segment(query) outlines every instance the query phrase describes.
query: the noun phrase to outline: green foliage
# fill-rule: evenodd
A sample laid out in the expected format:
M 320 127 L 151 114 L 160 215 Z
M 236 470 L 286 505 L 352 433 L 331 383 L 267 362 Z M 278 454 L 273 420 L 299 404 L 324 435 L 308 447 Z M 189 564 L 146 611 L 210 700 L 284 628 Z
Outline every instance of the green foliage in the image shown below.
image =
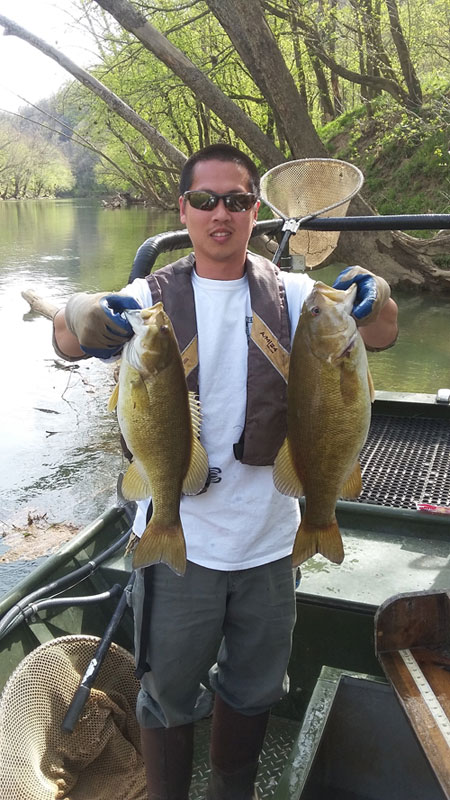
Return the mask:
M 309 113 L 331 155 L 357 163 L 366 175 L 366 194 L 379 211 L 446 210 L 449 202 L 448 173 L 448 142 L 444 139 L 449 120 L 448 89 L 442 76 L 448 71 L 450 0 L 434 0 L 432 5 L 413 0 L 397 1 L 401 24 L 411 59 L 429 101 L 414 115 L 385 91 L 345 79 L 329 65 L 334 62 L 349 72 L 385 76 L 405 93 L 407 83 L 392 34 L 385 0 L 372 4 L 363 2 L 337 3 L 332 0 L 283 0 L 264 4 L 266 19 L 307 106 Z M 60 127 L 60 134 L 41 134 L 55 155 L 55 177 L 46 176 L 44 192 L 83 193 L 127 191 L 136 196 L 145 196 L 154 205 L 172 209 L 176 203 L 178 175 L 171 165 L 129 124 L 108 109 L 107 105 L 82 85 L 73 80 L 48 105 L 48 109 L 72 130 Z M 131 34 L 123 29 L 96 3 L 79 0 L 80 19 L 94 34 L 99 57 L 92 73 L 187 156 L 211 141 L 228 141 L 250 152 L 238 136 L 196 98 L 193 92 Z M 267 100 L 237 54 L 229 38 L 203 0 L 182 4 L 169 0 L 139 0 L 139 11 L 252 119 L 287 157 L 291 158 L 283 133 L 283 120 L 277 119 Z M 59 157 L 74 176 L 66 180 L 56 165 Z M 82 148 L 76 133 L 89 142 L 97 152 Z M 322 62 L 316 54 L 323 50 L 332 62 Z M 21 147 L 30 132 L 21 127 Z M 27 182 L 26 192 L 35 191 L 34 184 Z M 25 181 L 18 180 L 19 191 L 24 191 Z M 30 111 L 29 116 L 44 119 Z
M 364 195 L 381 214 L 400 213 L 450 213 L 450 160 L 448 136 L 450 121 L 450 105 L 448 95 L 440 93 L 428 98 L 420 115 L 408 113 L 383 98 L 377 98 L 373 113 L 369 118 L 366 107 L 361 107 L 323 127 L 321 134 L 331 156 L 353 162 L 361 168 L 365 176 Z
M 72 188 L 74 180 L 68 161 L 52 140 L 36 131 L 31 123 L 12 119 L 5 114 L 0 116 L 0 195 L 3 199 L 58 196 Z

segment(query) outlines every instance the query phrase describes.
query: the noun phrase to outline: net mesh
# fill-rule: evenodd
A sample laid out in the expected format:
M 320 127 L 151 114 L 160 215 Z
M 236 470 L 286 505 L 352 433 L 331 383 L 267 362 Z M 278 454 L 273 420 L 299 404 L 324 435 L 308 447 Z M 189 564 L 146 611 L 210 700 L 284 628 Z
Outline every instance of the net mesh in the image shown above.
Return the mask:
M 64 636 L 44 644 L 37 648 L 20 663 L 8 681 L 0 699 L 0 799 L 5 800 L 108 800 L 143 800 L 147 797 L 144 767 L 140 753 L 140 736 L 135 714 L 135 706 L 139 685 L 134 675 L 134 663 L 132 655 L 117 645 L 112 644 L 101 667 L 93 691 L 72 734 L 62 731 L 61 724 L 80 680 L 95 652 L 100 639 L 92 636 Z
M 261 196 L 265 203 L 279 216 L 285 219 L 300 219 L 312 214 L 323 216 L 345 216 L 351 199 L 360 190 L 364 179 L 360 170 L 347 162 L 335 159 L 303 159 L 284 163 L 273 168 L 261 177 Z M 320 265 L 334 250 L 339 238 L 340 231 L 308 231 L 300 229 L 289 240 L 291 253 L 304 255 L 306 268 L 311 269 Z

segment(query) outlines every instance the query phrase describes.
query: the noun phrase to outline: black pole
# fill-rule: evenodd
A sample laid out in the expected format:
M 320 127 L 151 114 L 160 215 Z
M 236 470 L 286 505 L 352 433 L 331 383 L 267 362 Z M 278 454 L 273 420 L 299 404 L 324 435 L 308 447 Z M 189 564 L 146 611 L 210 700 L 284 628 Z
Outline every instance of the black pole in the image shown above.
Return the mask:
M 361 216 L 331 217 L 318 217 L 300 222 L 299 229 L 322 231 L 355 231 L 396 230 L 433 230 L 450 229 L 450 214 L 414 214 L 412 215 L 383 215 Z M 129 282 L 135 279 L 144 277 L 150 273 L 159 255 L 164 252 L 170 252 L 174 250 L 190 248 L 192 244 L 187 230 L 180 230 L 158 234 L 146 240 L 137 251 L 129 278 Z M 262 235 L 279 234 L 288 220 L 275 218 L 270 220 L 258 221 L 252 231 L 251 238 Z M 285 245 L 293 231 L 288 230 Z
M 111 643 L 116 630 L 124 614 L 127 607 L 127 591 L 132 587 L 135 577 L 134 571 L 122 593 L 119 601 L 93 657 L 90 662 L 81 680 L 62 723 L 62 729 L 67 732 L 72 733 L 87 701 L 97 676 Z

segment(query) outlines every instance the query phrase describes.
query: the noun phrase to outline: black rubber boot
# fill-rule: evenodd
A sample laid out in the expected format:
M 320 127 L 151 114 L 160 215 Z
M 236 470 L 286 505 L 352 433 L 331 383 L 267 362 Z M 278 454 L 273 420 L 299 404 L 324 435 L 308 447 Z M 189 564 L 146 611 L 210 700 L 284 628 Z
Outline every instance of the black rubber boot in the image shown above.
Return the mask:
M 255 787 L 255 781 L 269 716 L 269 711 L 253 716 L 247 716 L 236 711 L 229 706 L 216 693 L 211 737 L 210 760 L 211 769 L 206 800 L 257 800 L 258 796 Z
M 194 726 L 193 723 L 171 728 L 141 728 L 141 734 L 142 754 L 146 770 L 148 800 L 188 800 L 192 773 Z

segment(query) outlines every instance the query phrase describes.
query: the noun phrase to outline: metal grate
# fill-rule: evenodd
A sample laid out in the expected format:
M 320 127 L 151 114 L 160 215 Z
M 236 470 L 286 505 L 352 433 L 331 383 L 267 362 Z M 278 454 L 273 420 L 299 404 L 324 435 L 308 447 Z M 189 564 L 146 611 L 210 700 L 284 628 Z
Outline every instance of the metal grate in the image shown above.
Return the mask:
M 361 462 L 363 489 L 358 502 L 415 510 L 417 501 L 439 505 L 450 506 L 450 422 L 446 420 L 425 418 L 408 418 L 382 415 L 373 416 L 368 438 L 361 454 Z
M 258 792 L 261 800 L 269 800 L 272 796 L 299 732 L 300 726 L 299 722 L 272 715 L 269 720 L 257 778 Z M 206 796 L 206 792 L 209 770 L 209 744 L 211 719 L 205 719 L 195 725 L 195 745 L 193 774 L 190 792 L 190 800 L 203 800 Z

